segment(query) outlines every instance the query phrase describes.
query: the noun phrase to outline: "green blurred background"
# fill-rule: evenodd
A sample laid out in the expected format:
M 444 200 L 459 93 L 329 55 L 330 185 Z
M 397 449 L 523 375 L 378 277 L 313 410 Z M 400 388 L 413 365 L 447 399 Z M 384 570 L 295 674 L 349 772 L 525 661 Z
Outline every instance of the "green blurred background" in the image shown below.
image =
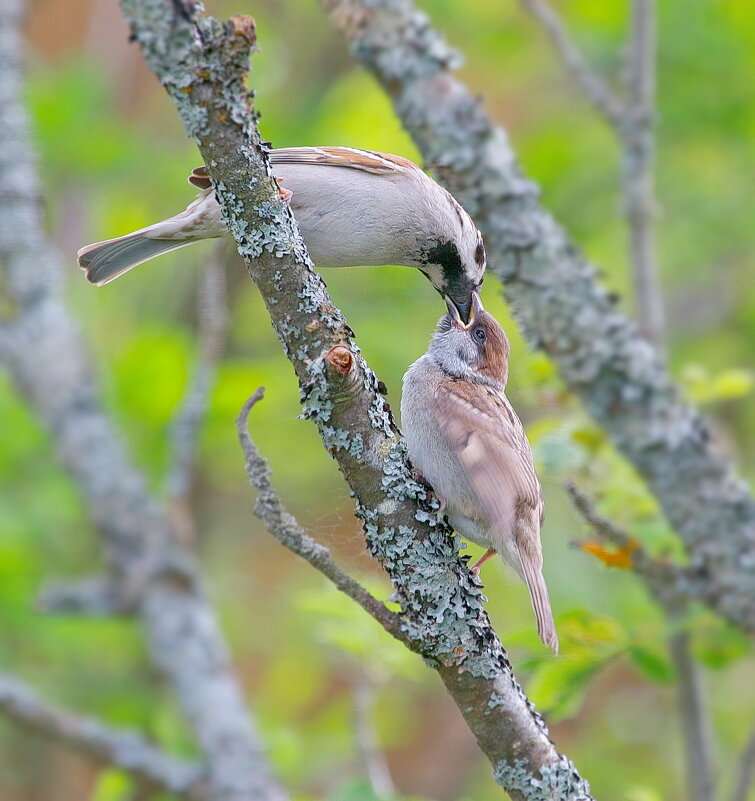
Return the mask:
M 251 417 L 252 434 L 271 463 L 284 500 L 307 528 L 383 598 L 390 589 L 365 548 L 346 488 L 309 422 L 300 421 L 296 382 L 243 265 L 229 250 L 230 335 L 202 435 L 192 494 L 196 544 L 240 674 L 277 771 L 297 800 L 364 801 L 373 798 L 354 744 L 354 689 L 367 681 L 375 698 L 374 724 L 401 798 L 490 801 L 502 796 L 463 722 L 434 675 L 264 531 L 254 517 L 233 421 L 247 395 L 264 384 L 268 395 Z M 132 457 L 163 496 L 170 423 L 186 388 L 196 353 L 196 294 L 200 272 L 214 245 L 207 242 L 162 258 L 99 290 L 85 283 L 74 261 L 80 245 L 126 232 L 182 210 L 194 194 L 184 177 L 200 162 L 171 105 L 128 40 L 115 0 L 32 0 L 28 16 L 28 107 L 33 117 L 50 234 L 66 257 L 65 293 L 90 345 L 102 392 Z M 562 657 L 549 658 L 536 639 L 526 590 L 494 560 L 483 569 L 490 615 L 532 700 L 547 714 L 556 743 L 590 780 L 596 797 L 625 801 L 681 801 L 685 796 L 673 670 L 666 654 L 664 618 L 635 578 L 569 546 L 587 533 L 565 498 L 563 483 L 570 478 L 601 498 L 601 508 L 657 554 L 680 553 L 679 544 L 641 484 L 562 385 L 545 357 L 527 350 L 491 278 L 485 285 L 484 303 L 505 325 L 512 342 L 510 396 L 528 428 L 546 493 L 545 568 L 562 642 Z M 669 367 L 688 395 L 711 415 L 721 446 L 750 480 L 755 466 L 752 353 L 755 340 L 755 281 L 747 253 L 753 228 L 752 169 L 755 6 L 747 0 L 665 0 L 659 4 L 658 246 L 669 324 Z M 0 669 L 24 677 L 60 703 L 146 732 L 175 752 L 191 755 L 194 749 L 176 708 L 147 659 L 140 629 L 132 622 L 44 616 L 34 607 L 38 591 L 47 583 L 98 571 L 98 542 L 77 489 L 57 464 L 51 440 L 0 374 Z M 542 33 L 512 0 L 436 0 L 423 6 L 467 58 L 461 76 L 509 132 L 527 172 L 543 186 L 543 198 L 632 311 L 626 237 L 617 182 L 617 142 L 565 77 Z M 256 16 L 261 51 L 254 56 L 252 75 L 264 136 L 277 146 L 315 144 L 362 146 L 420 158 L 376 84 L 353 61 L 314 0 L 261 0 L 256 3 L 209 2 L 208 10 L 221 16 L 244 11 Z M 428 283 L 404 268 L 325 271 L 325 281 L 398 408 L 402 373 L 422 352 L 443 307 Z M 747 638 L 700 609 L 688 619 L 709 700 L 724 788 L 755 719 L 755 661 Z M 128 780 L 0 721 L 0 798 L 4 801 L 111 801 L 128 797 Z M 627 15 L 625 1 L 569 0 L 558 4 L 592 63 L 610 77 L 620 79 Z

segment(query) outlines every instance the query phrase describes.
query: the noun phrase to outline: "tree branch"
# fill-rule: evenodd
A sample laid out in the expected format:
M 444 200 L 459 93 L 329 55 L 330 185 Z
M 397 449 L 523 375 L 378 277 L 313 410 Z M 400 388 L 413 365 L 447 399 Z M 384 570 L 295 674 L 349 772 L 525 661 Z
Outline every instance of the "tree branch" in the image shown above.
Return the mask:
M 698 578 L 693 572 L 680 565 L 654 559 L 632 537 L 609 520 L 599 514 L 593 502 L 572 483 L 568 483 L 566 489 L 575 507 L 598 535 L 628 555 L 632 568 L 644 581 L 654 598 L 668 611 L 678 611 L 685 608 L 689 600 L 698 599 L 705 591 L 705 587 L 697 588 Z
M 459 59 L 409 0 L 321 0 L 335 25 L 346 35 L 355 56 L 373 72 L 392 99 L 397 112 L 437 176 L 475 218 L 486 236 L 490 271 L 504 281 L 504 293 L 524 335 L 532 347 L 544 349 L 557 366 L 561 376 L 644 479 L 687 546 L 692 570 L 700 577 L 695 589 L 707 586 L 704 599 L 717 612 L 750 632 L 755 632 L 755 504 L 747 488 L 713 444 L 707 420 L 684 400 L 670 379 L 657 352 L 638 333 L 637 327 L 614 309 L 610 294 L 596 283 L 594 272 L 552 217 L 539 206 L 536 186 L 522 175 L 504 131 L 493 124 L 474 95 L 451 75 Z
M 572 39 L 561 17 L 547 0 L 519 0 L 521 7 L 539 22 L 548 36 L 556 52 L 567 71 L 588 100 L 611 127 L 618 131 L 624 118 L 625 110 L 623 102 L 611 89 L 605 80 L 595 71 L 589 67 L 578 47 Z
M 374 712 L 375 693 L 373 682 L 361 671 L 352 681 L 353 713 L 353 727 L 361 766 L 368 778 L 374 795 L 379 799 L 394 799 L 397 794 L 384 753 L 380 747 L 375 729 L 372 723 Z
M 290 211 L 281 198 L 256 128 L 244 80 L 255 38 L 253 20 L 238 16 L 223 24 L 211 18 L 197 18 L 198 7 L 186 3 L 178 15 L 172 2 L 122 0 L 122 7 L 148 63 L 175 102 L 188 134 L 198 143 L 227 224 L 266 303 L 276 332 L 299 378 L 305 415 L 316 422 L 326 448 L 334 455 L 355 496 L 369 546 L 391 577 L 403 611 L 402 628 L 407 636 L 422 643 L 423 657 L 435 667 L 494 767 L 495 778 L 519 801 L 589 799 L 588 787 L 568 760 L 557 753 L 540 718 L 532 709 L 512 673 L 505 654 L 483 610 L 480 589 L 458 555 L 445 527 L 437 524 L 431 508 L 419 500 L 425 493 L 412 477 L 389 410 L 378 389 L 379 383 L 351 339 L 350 329 L 328 295 L 322 280 L 313 272 Z
M 39 186 L 26 115 L 21 100 L 21 0 L 0 0 L 0 166 L 0 262 L 4 273 L 3 287 L 15 310 L 3 356 L 14 384 L 50 431 L 59 456 L 83 495 L 102 540 L 117 605 L 135 608 L 146 629 L 152 661 L 162 669 L 207 759 L 207 799 L 212 801 L 281 800 L 286 796 L 273 777 L 243 700 L 216 618 L 204 595 L 193 560 L 176 547 L 167 516 L 147 491 L 143 477 L 128 460 L 120 438 L 104 413 L 81 336 L 63 302 L 59 287 L 60 258 L 46 241 L 40 216 Z M 168 20 L 175 8 L 169 4 Z
M 636 312 L 640 329 L 647 338 L 658 343 L 662 340 L 664 325 L 663 303 L 656 261 L 653 226 L 655 210 L 653 167 L 655 147 L 653 129 L 655 94 L 655 0 L 632 0 L 632 28 L 629 51 L 629 78 L 630 100 L 625 102 L 614 93 L 600 75 L 588 66 L 579 49 L 570 36 L 560 16 L 546 0 L 520 0 L 520 5 L 542 25 L 556 52 L 577 85 L 618 137 L 622 150 L 622 187 L 628 227 Z
M 100 764 L 118 768 L 149 788 L 174 794 L 183 798 L 201 801 L 206 797 L 202 768 L 169 756 L 134 732 L 114 730 L 91 718 L 78 716 L 42 701 L 34 691 L 22 682 L 0 675 L 0 713 L 28 729 L 77 750 Z

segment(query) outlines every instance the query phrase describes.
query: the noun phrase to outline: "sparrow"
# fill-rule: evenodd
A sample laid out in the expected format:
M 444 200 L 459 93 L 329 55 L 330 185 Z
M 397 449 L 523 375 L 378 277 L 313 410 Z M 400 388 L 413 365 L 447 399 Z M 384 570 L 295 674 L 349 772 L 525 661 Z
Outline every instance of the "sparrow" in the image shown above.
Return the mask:
M 474 572 L 497 551 L 527 585 L 537 623 L 538 636 L 557 654 L 558 641 L 542 568 L 543 562 L 540 533 L 543 517 L 543 502 L 541 486 L 534 467 L 531 448 L 522 425 L 505 394 L 508 371 L 509 343 L 503 328 L 483 307 L 478 294 L 473 292 L 470 318 L 465 322 L 454 305 L 448 302 L 448 314 L 441 318 L 426 353 L 410 366 L 404 377 L 401 404 L 402 425 L 410 461 L 432 487 L 451 526 L 464 537 L 489 550 L 473 567 Z
M 487 261 L 482 236 L 472 220 L 453 197 L 409 159 L 383 153 L 344 147 L 296 147 L 270 150 L 269 155 L 283 197 L 290 204 L 306 246 L 316 265 L 334 267 L 369 265 L 398 265 L 415 267 L 425 274 L 439 293 L 452 302 L 463 322 L 469 319 L 472 292 L 481 284 Z M 204 239 L 229 235 L 205 167 L 196 168 L 187 180 L 202 191 L 181 214 L 120 237 L 88 245 L 78 250 L 78 261 L 89 281 L 101 287 L 136 266 L 156 256 Z

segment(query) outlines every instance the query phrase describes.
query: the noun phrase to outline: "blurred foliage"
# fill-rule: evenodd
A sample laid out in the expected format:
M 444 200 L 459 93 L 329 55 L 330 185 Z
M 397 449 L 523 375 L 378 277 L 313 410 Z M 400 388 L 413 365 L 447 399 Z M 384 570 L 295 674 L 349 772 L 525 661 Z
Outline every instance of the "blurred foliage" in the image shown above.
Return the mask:
M 282 497 L 303 523 L 382 598 L 391 591 L 366 551 L 343 483 L 310 424 L 299 420 L 296 381 L 268 324 L 264 307 L 228 248 L 232 327 L 202 436 L 192 499 L 201 557 L 253 709 L 277 770 L 298 800 L 373 801 L 357 756 L 352 725 L 354 682 L 367 675 L 378 698 L 373 724 L 403 797 L 487 801 L 502 797 L 463 723 L 431 672 L 311 570 L 277 545 L 255 520 L 232 421 L 245 398 L 261 383 L 268 393 L 251 417 L 252 434 L 273 467 Z M 197 276 L 210 244 L 165 257 L 100 290 L 86 285 L 74 266 L 74 251 L 83 243 L 124 233 L 182 209 L 193 195 L 183 178 L 198 163 L 173 110 L 139 60 L 113 4 L 53 0 L 31 6 L 28 102 L 35 128 L 50 233 L 69 258 L 65 289 L 93 354 L 102 394 L 132 457 L 162 496 L 169 451 L 166 434 L 195 362 Z M 561 487 L 570 478 L 600 499 L 600 509 L 655 554 L 683 560 L 683 550 L 640 480 L 565 389 L 545 356 L 529 352 L 491 280 L 486 283 L 484 302 L 506 327 L 512 342 L 510 394 L 527 425 L 546 492 L 545 567 L 564 650 L 557 660 L 544 653 L 537 640 L 525 588 L 493 562 L 485 567 L 489 612 L 530 695 L 549 717 L 556 742 L 591 780 L 596 796 L 626 801 L 675 801 L 684 797 L 673 673 L 666 650 L 667 622 L 632 574 L 607 568 L 568 544 L 586 534 Z M 752 244 L 751 151 L 755 122 L 748 79 L 755 66 L 755 5 L 744 0 L 670 0 L 659 5 L 658 246 L 670 323 L 669 364 L 688 398 L 706 408 L 721 446 L 750 479 L 755 465 L 752 344 L 755 338 L 755 284 L 747 253 Z M 0 668 L 24 677 L 59 702 L 124 726 L 138 727 L 175 752 L 189 757 L 195 750 L 174 703 L 149 665 L 141 632 L 132 622 L 48 617 L 35 612 L 35 595 L 47 583 L 98 571 L 98 544 L 77 489 L 59 467 L 50 438 L 0 375 L 0 483 Z M 539 28 L 512 2 L 435 0 L 426 10 L 467 58 L 461 75 L 508 129 L 527 172 L 542 185 L 544 201 L 603 272 L 602 278 L 632 313 L 626 235 L 617 188 L 619 162 L 616 141 L 570 84 Z M 298 0 L 263 0 L 254 6 L 261 46 L 252 63 L 263 134 L 276 145 L 343 144 L 419 157 L 380 90 L 352 60 L 316 5 Z M 430 286 L 407 269 L 326 271 L 325 278 L 397 409 L 402 373 L 422 351 L 442 308 Z M 748 639 L 707 612 L 695 609 L 684 621 L 705 674 L 725 776 L 755 719 L 752 648 Z M 0 796 L 9 801 L 129 798 L 130 781 L 117 771 L 100 771 L 48 744 L 21 734 L 0 719 Z M 628 4 L 564 0 L 559 5 L 591 63 L 620 83 Z M 229 2 L 214 2 L 208 10 L 225 16 L 240 9 Z

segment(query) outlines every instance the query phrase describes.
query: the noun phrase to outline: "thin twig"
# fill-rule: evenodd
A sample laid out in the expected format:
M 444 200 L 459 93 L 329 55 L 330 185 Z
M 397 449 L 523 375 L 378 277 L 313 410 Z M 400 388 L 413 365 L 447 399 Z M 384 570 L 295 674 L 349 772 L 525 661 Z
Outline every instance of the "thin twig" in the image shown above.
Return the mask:
M 155 789 L 198 801 L 205 798 L 207 789 L 203 782 L 203 768 L 168 755 L 142 737 L 133 732 L 114 729 L 95 719 L 76 715 L 43 701 L 30 687 L 20 681 L 0 675 L 0 712 L 28 729 L 77 750 L 100 764 L 116 767 L 133 777 L 137 782 Z
M 685 607 L 695 586 L 696 577 L 682 566 L 656 559 L 650 555 L 626 532 L 598 513 L 593 501 L 573 484 L 568 483 L 566 489 L 576 509 L 599 536 L 629 554 L 632 568 L 645 582 L 654 597 L 667 609 L 679 610 Z
M 171 428 L 171 455 L 166 483 L 170 499 L 174 502 L 184 500 L 190 488 L 200 430 L 206 414 L 210 394 L 214 381 L 216 365 L 222 353 L 228 322 L 225 279 L 222 259 L 226 248 L 226 240 L 221 240 L 214 248 L 202 272 L 200 286 L 197 293 L 198 327 L 198 356 L 193 376 Z
M 624 103 L 611 89 L 605 80 L 589 66 L 571 37 L 561 17 L 546 0 L 520 0 L 520 6 L 542 25 L 560 59 L 578 86 L 599 114 L 616 130 L 620 127 L 625 114 Z
M 691 801 L 714 801 L 714 782 L 713 753 L 709 717 L 706 710 L 705 695 L 699 668 L 691 653 L 688 630 L 680 629 L 671 633 L 668 639 L 669 651 L 678 676 L 678 694 L 682 733 L 684 741 L 687 767 L 687 779 Z M 677 622 L 674 615 L 669 615 L 672 626 Z
M 361 670 L 353 681 L 354 721 L 354 731 L 361 764 L 370 782 L 374 795 L 380 799 L 390 799 L 396 797 L 396 791 L 384 753 L 378 742 L 373 721 L 375 694 L 373 681 Z
M 632 14 L 629 53 L 629 80 L 630 102 L 618 132 L 623 145 L 623 177 L 625 205 L 630 234 L 630 254 L 633 269 L 635 300 L 640 328 L 651 341 L 661 342 L 664 329 L 664 318 L 662 294 L 658 279 L 654 238 L 655 195 L 654 184 L 655 139 L 653 126 L 655 113 L 656 29 L 655 0 L 632 0 Z
M 260 387 L 245 403 L 236 420 L 239 441 L 245 458 L 246 471 L 251 483 L 259 492 L 254 511 L 273 536 L 287 548 L 303 558 L 324 575 L 341 591 L 357 603 L 392 635 L 404 643 L 409 643 L 401 628 L 401 619 L 335 564 L 328 549 L 310 537 L 283 505 L 270 480 L 271 472 L 266 460 L 261 456 L 248 431 L 248 418 L 252 408 L 264 397 L 264 387 Z
M 731 797 L 731 801 L 747 801 L 749 791 L 755 772 L 755 728 L 750 735 L 740 759 L 737 780 Z

